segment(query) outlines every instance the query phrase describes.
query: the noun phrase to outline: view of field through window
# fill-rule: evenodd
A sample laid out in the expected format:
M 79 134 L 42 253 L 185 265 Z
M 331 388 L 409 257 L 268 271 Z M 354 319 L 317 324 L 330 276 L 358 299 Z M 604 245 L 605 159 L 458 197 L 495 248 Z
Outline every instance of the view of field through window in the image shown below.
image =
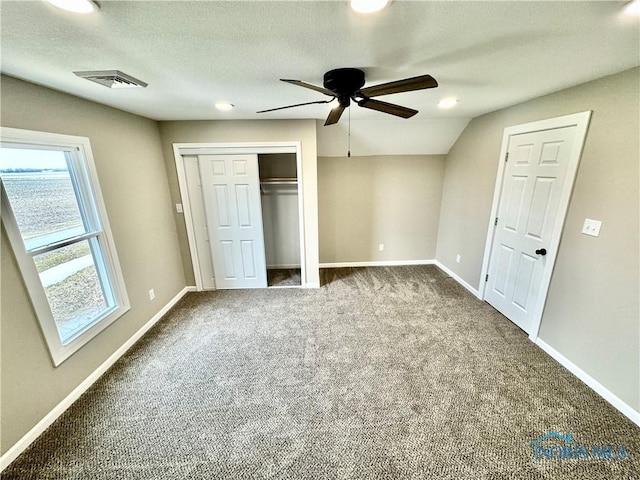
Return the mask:
M 64 152 L 58 151 L 2 148 L 0 160 L 0 175 L 14 216 L 27 251 L 37 251 L 44 247 L 85 234 L 87 230 Z M 71 340 L 109 306 L 96 267 L 96 262 L 92 250 L 92 242 L 98 242 L 95 238 L 72 241 L 68 245 L 32 255 L 63 344 Z

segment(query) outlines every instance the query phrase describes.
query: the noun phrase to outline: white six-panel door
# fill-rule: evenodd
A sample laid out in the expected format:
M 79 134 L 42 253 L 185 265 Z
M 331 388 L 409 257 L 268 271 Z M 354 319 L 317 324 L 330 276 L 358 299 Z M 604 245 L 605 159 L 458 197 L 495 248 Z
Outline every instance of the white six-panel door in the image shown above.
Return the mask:
M 560 128 L 513 135 L 509 138 L 507 161 L 499 204 L 493 244 L 489 266 L 485 300 L 501 312 L 526 332 L 530 333 L 541 295 L 546 295 L 546 289 L 541 289 L 543 277 L 550 278 L 550 271 L 544 271 L 553 268 L 552 262 L 548 262 L 550 249 L 555 247 L 552 237 L 558 225 L 557 216 L 565 214 L 560 208 L 563 189 L 571 188 L 574 178 L 567 173 L 577 126 Z M 555 258 L 555 251 L 551 257 Z
M 266 268 L 259 181 L 258 159 L 256 154 L 246 155 L 199 155 L 198 157 L 209 239 L 214 269 L 216 287 L 220 289 L 245 288 L 263 288 L 267 287 Z

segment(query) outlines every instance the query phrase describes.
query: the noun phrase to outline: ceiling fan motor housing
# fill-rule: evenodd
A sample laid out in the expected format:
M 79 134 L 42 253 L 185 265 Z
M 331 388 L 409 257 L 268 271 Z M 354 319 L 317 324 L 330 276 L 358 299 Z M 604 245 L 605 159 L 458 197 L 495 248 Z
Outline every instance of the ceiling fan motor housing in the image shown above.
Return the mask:
M 341 68 L 328 71 L 324 75 L 323 84 L 325 88 L 336 93 L 341 105 L 348 106 L 350 102 L 350 98 L 354 96 L 356 92 L 360 90 L 365 85 L 365 74 L 362 70 L 354 68 Z

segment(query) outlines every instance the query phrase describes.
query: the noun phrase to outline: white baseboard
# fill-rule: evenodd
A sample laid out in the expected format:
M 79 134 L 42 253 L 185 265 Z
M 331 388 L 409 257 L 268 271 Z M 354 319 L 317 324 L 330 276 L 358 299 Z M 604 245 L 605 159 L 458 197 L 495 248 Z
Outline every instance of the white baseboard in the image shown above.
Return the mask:
M 640 413 L 631 407 L 583 370 L 541 339 L 537 338 L 535 342 L 538 346 L 579 379 L 593 390 L 605 400 L 624 415 L 637 425 L 640 426 Z
M 273 265 L 268 265 L 266 266 L 267 270 L 274 269 L 298 269 L 302 268 L 300 264 L 277 264 Z
M 333 268 L 356 267 L 365 267 L 388 266 L 397 266 L 420 265 L 434 264 L 436 260 L 402 260 L 398 261 L 379 261 L 357 262 L 348 262 L 326 263 L 320 263 L 319 268 Z
M 25 450 L 63 413 L 88 389 L 120 358 L 154 325 L 187 293 L 192 291 L 196 291 L 196 287 L 186 287 L 173 298 L 157 313 L 93 372 L 42 419 L 0 458 L 0 473 Z
M 435 259 L 434 264 L 444 272 L 455 280 L 462 286 L 475 296 L 478 299 L 482 300 L 479 291 L 473 287 L 460 277 L 440 262 Z

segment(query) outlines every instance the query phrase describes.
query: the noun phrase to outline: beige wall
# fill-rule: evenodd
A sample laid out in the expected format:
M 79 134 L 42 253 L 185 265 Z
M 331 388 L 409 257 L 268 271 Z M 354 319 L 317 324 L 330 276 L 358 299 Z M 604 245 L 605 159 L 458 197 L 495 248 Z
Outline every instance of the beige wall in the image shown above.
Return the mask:
M 503 131 L 505 127 L 588 110 L 593 112 L 570 204 L 539 334 L 540 338 L 602 384 L 634 409 L 640 411 L 639 206 L 640 68 L 628 71 L 565 90 L 474 119 L 455 144 L 447 157 L 438 240 L 437 259 L 474 287 L 478 287 Z M 586 217 L 603 221 L 600 238 L 593 238 L 579 233 Z M 460 265 L 454 262 L 457 253 L 463 257 Z
M 410 155 L 406 156 L 326 157 L 318 158 L 319 219 L 320 233 L 320 263 L 431 260 L 435 258 L 437 234 L 445 161 L 444 155 Z M 378 250 L 378 244 L 386 245 L 383 253 Z
M 158 127 L 156 122 L 8 77 L 3 76 L 1 86 L 1 126 L 89 137 L 91 143 L 99 179 L 131 303 L 131 310 L 59 366 L 54 368 L 18 270 L 12 250 L 3 228 L 1 249 L 1 397 L 2 405 L 1 430 L 1 452 L 5 452 L 61 401 L 177 294 L 184 288 L 185 282 L 162 153 Z M 148 291 L 155 288 L 156 300 L 149 301 Z
M 162 143 L 173 203 L 181 203 L 173 149 L 173 143 L 232 143 L 255 142 L 286 142 L 301 141 L 302 157 L 303 197 L 307 284 L 311 286 L 319 286 L 318 260 L 317 175 L 316 130 L 315 120 L 274 120 L 248 121 L 172 121 L 160 122 L 160 128 Z M 184 218 L 183 214 L 175 214 L 183 263 L 188 285 L 195 285 L 195 283 Z

